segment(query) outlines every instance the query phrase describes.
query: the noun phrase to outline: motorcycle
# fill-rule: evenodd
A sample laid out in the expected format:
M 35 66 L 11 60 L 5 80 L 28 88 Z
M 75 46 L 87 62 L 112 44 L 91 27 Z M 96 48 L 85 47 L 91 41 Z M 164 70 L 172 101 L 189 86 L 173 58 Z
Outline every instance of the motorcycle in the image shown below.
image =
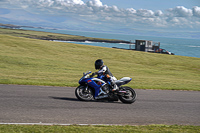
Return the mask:
M 118 87 L 119 89 L 113 92 L 112 89 L 113 89 L 110 81 L 107 80 L 103 75 L 101 76 L 94 77 L 94 72 L 91 76 L 90 74 L 93 73 L 90 71 L 85 72 L 87 73 L 83 73 L 83 77 L 79 80 L 79 84 L 80 84 L 75 90 L 75 94 L 78 99 L 82 101 L 101 100 L 105 100 L 105 99 L 109 101 L 117 101 L 119 100 L 124 103 L 128 103 L 130 104 L 136 101 L 136 93 L 132 88 L 125 86 L 121 86 L 128 83 L 133 79 L 129 77 L 126 77 L 119 79 L 121 80 L 116 80 L 115 83 Z

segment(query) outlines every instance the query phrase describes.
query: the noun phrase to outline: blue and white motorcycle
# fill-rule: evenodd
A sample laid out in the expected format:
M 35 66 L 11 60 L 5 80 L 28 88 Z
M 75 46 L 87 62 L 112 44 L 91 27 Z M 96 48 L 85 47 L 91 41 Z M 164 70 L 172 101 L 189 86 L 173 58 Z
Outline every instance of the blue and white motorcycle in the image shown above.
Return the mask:
M 112 89 L 112 87 L 110 81 L 107 81 L 105 77 L 104 76 L 100 76 L 94 77 L 94 74 L 90 75 L 93 72 L 89 71 L 85 73 L 83 73 L 83 77 L 79 80 L 79 84 L 81 84 L 76 88 L 75 93 L 76 96 L 79 100 L 84 101 L 98 100 L 102 99 L 110 101 L 118 101 L 119 98 L 121 102 L 126 103 L 133 103 L 136 99 L 136 93 L 132 88 L 125 86 L 121 86 L 128 83 L 132 80 L 132 78 L 126 77 L 120 79 L 115 81 L 116 85 L 120 88 L 118 90 L 113 92 Z

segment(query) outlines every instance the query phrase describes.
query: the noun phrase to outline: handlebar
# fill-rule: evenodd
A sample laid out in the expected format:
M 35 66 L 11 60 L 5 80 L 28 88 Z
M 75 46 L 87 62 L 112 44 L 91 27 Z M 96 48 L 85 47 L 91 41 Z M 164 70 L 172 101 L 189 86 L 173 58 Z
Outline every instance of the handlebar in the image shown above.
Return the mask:
M 92 73 L 92 76 L 91 74 L 90 77 L 91 78 L 98 74 L 97 72 L 91 73 L 93 72 L 91 71 L 87 71 L 82 74 L 85 76 Z
M 96 71 L 95 73 L 92 73 L 92 75 L 90 75 L 91 78 L 95 76 L 96 75 L 97 75 Z
M 92 73 L 91 71 L 87 71 L 82 74 L 85 75 Z

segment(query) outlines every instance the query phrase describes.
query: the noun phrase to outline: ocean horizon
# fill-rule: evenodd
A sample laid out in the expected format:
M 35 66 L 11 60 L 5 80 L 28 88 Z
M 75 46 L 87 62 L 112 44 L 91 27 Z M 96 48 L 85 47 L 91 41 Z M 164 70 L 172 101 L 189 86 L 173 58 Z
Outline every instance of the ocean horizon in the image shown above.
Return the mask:
M 48 32 L 55 33 L 66 34 L 82 36 L 99 38 L 110 39 L 117 39 L 127 41 L 135 42 L 135 40 L 150 40 L 154 42 L 160 42 L 160 48 L 165 49 L 171 52 L 176 54 L 174 55 L 186 56 L 191 57 L 195 57 L 200 58 L 200 39 L 194 39 L 176 38 L 162 37 L 148 36 L 144 36 L 125 34 L 119 34 L 107 33 L 79 31 L 63 30 L 48 29 L 40 28 L 31 28 L 23 27 L 20 29 L 28 30 L 32 30 Z M 120 48 L 129 49 L 129 44 L 115 43 L 94 42 L 88 42 L 90 41 L 82 42 L 72 42 L 66 41 L 69 43 L 75 43 L 79 44 L 97 46 L 104 47 L 108 47 L 110 48 L 115 47 Z

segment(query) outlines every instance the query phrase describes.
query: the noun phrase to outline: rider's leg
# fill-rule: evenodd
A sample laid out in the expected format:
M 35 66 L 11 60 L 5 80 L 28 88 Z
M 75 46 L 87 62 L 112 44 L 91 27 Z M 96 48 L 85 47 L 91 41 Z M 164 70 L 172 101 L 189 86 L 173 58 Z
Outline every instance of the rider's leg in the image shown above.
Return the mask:
M 111 84 L 113 88 L 112 91 L 115 91 L 119 89 L 115 82 L 115 80 L 118 80 L 114 77 L 111 77 L 110 80 L 111 80 Z

